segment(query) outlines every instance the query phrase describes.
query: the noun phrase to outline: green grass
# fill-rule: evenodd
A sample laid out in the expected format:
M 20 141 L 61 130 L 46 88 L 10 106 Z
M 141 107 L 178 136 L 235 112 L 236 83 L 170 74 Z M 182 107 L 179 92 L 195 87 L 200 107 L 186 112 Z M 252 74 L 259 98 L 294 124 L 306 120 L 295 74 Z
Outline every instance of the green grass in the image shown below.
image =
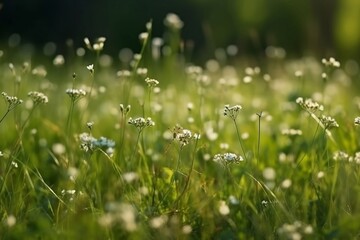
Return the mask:
M 3 49 L 4 53 L 0 60 L 0 91 L 23 100 L 21 104 L 5 97 L 0 106 L 0 239 L 258 239 L 328 239 L 357 239 L 360 234 L 360 157 L 356 155 L 360 148 L 360 130 L 354 123 L 354 118 L 360 115 L 360 101 L 357 95 L 359 75 L 348 76 L 342 68 L 327 66 L 310 57 L 295 60 L 266 58 L 258 69 L 249 60 L 229 58 L 215 61 L 219 68 L 191 68 L 178 48 L 179 32 L 172 29 L 168 44 L 173 53 L 152 60 L 149 42 L 145 39 L 139 58 L 133 63 L 117 63 L 107 67 L 101 64 L 101 51 L 88 50 L 87 57 L 69 57 L 62 66 L 54 66 L 50 58 L 37 56 L 33 62 L 17 49 Z M 324 107 L 323 111 L 312 111 L 307 104 L 297 104 L 298 97 L 311 98 Z M 42 102 L 39 98 L 31 100 L 27 95 L 31 91 L 43 92 L 49 101 Z M 340 127 L 332 127 L 321 119 L 322 114 L 333 117 Z M 65 89 L 85 89 L 86 95 L 73 95 L 71 99 Z M 46 70 L 46 76 L 35 75 L 32 69 L 41 64 Z M 233 115 L 223 113 L 227 104 L 231 107 L 241 104 L 242 108 L 233 109 Z M 150 86 L 144 81 L 147 77 L 158 80 L 160 84 Z M 116 71 L 129 70 L 130 77 L 117 76 Z M 244 76 L 251 76 L 252 82 L 244 83 Z M 147 68 L 147 74 L 136 74 L 142 68 Z M 235 153 L 236 158 L 227 157 L 226 153 Z M 322 71 L 327 73 L 326 82 L 321 76 Z M 302 71 L 302 76 L 295 76 L 295 71 Z M 94 71 L 86 68 L 94 63 Z

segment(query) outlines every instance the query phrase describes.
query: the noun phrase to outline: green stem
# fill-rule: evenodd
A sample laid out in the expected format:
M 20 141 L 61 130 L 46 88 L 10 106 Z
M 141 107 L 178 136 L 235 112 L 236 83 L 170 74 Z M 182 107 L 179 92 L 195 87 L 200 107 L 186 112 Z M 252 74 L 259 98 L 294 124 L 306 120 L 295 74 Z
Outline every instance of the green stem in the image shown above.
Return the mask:
M 3 116 L 0 120 L 0 124 L 8 114 L 10 111 L 9 107 Z
M 72 100 L 71 99 L 71 103 L 68 116 L 66 126 L 67 131 L 66 133 L 68 137 L 69 137 L 69 136 L 71 132 L 71 120 L 73 115 L 74 107 L 75 102 Z
M 186 191 L 189 185 L 191 176 L 194 166 L 195 157 L 197 148 L 198 140 L 198 138 L 195 143 L 194 151 L 193 153 L 190 169 L 186 180 L 185 185 L 182 191 L 175 201 L 174 205 L 175 204 L 177 204 L 181 198 L 182 198 Z
M 243 146 L 242 141 L 238 127 L 235 119 L 233 119 L 236 129 L 238 138 L 243 154 L 246 161 L 247 161 L 246 153 Z

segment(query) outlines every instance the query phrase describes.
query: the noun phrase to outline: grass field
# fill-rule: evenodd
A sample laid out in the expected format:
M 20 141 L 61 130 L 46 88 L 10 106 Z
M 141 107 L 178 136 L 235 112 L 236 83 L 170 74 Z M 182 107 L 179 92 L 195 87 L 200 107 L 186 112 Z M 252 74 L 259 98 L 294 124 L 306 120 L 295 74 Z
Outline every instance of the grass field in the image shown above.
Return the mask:
M 85 41 L 84 49 L 75 49 L 69 45 L 68 57 L 42 56 L 41 51 L 33 56 L 26 55 L 20 46 L 0 49 L 0 90 L 3 100 L 0 105 L 0 239 L 355 239 L 360 238 L 360 128 L 360 102 L 358 65 L 352 61 L 341 63 L 332 58 L 318 59 L 309 56 L 298 59 L 286 58 L 283 48 L 267 47 L 267 57 L 260 61 L 237 57 L 234 45 L 218 51 L 215 57 L 198 66 L 191 64 L 179 46 L 181 24 L 170 22 L 168 39 L 151 41 L 151 24 L 147 24 L 147 32 L 140 35 L 142 50 L 127 61 L 125 56 L 120 62 L 101 53 L 106 40 Z

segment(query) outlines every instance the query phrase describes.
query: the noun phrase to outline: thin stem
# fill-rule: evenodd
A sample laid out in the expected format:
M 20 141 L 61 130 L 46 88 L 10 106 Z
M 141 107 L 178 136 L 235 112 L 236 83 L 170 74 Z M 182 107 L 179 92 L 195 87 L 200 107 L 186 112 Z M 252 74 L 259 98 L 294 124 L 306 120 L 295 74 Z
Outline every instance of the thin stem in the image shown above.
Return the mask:
M 148 37 L 146 38 L 145 39 L 142 45 L 142 47 L 139 55 L 140 57 L 136 62 L 135 66 L 133 67 L 131 76 L 134 77 L 139 66 L 141 61 L 142 61 L 143 57 L 147 44 L 148 44 L 152 29 L 153 28 L 149 28 L 147 32 L 148 33 Z M 125 102 L 126 106 L 129 102 L 130 96 L 131 95 L 132 81 L 130 81 L 130 83 L 128 91 L 126 93 Z M 152 21 L 149 23 L 151 23 L 150 26 L 152 26 Z
M 122 151 L 122 150 L 124 142 L 125 134 L 126 120 L 126 116 L 123 112 L 121 115 L 121 126 L 120 130 L 121 130 L 120 136 L 119 147 L 119 155 Z
M 234 124 L 236 128 L 238 139 L 243 153 L 245 160 L 247 160 L 246 153 L 243 146 L 241 137 L 239 131 L 237 124 L 235 119 L 233 119 Z
M 135 144 L 133 152 L 130 158 L 130 163 L 134 157 L 135 156 L 137 147 L 139 143 L 140 137 L 142 131 L 139 131 L 136 142 L 136 144 Z
M 0 124 L 8 114 L 10 111 L 9 107 L 3 116 L 0 120 Z
M 260 158 L 260 138 L 261 134 L 260 136 L 261 128 L 261 123 L 262 111 L 259 113 L 257 113 L 258 117 L 258 135 L 257 150 L 257 156 L 258 154 L 257 160 L 257 164 L 258 162 L 258 161 Z
M 195 158 L 196 150 L 197 150 L 198 138 L 195 143 L 194 151 L 193 153 L 192 160 L 189 172 L 186 180 L 185 185 L 182 191 L 175 201 L 174 205 L 175 204 L 178 203 L 181 198 L 182 198 L 186 191 L 189 185 L 191 176 L 193 170 Z
M 19 136 L 14 147 L 12 151 L 12 152 L 11 156 L 12 155 L 16 152 L 18 151 L 18 147 L 21 146 L 22 146 L 22 136 L 24 132 L 25 127 L 30 118 L 34 111 L 34 110 L 37 106 L 38 105 L 34 105 L 34 107 L 32 109 L 29 113 L 28 117 L 26 119 L 20 127 L 19 132 Z
M 66 127 L 67 131 L 67 136 L 69 136 L 71 131 L 71 120 L 73 115 L 74 107 L 75 102 L 72 100 L 71 99 L 71 103 L 68 116 L 67 121 Z
M 181 153 L 182 147 L 180 147 L 178 158 L 177 165 L 174 171 L 173 172 L 173 173 L 170 180 L 170 186 L 166 193 L 165 193 L 163 198 L 159 204 L 159 205 L 162 204 L 162 203 L 170 192 L 173 184 L 175 181 L 175 175 L 178 171 L 180 166 Z M 177 186 L 176 187 L 177 189 Z

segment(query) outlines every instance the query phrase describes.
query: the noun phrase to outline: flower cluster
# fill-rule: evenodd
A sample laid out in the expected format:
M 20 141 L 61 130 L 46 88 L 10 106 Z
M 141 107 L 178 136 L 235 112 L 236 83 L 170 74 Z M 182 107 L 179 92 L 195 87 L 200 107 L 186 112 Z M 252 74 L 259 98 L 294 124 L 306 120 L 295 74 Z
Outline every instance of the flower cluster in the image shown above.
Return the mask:
M 67 89 L 66 91 L 66 95 L 67 93 L 73 102 L 74 100 L 74 102 L 82 97 L 86 96 L 86 91 L 82 89 Z
M 349 159 L 349 155 L 345 152 L 341 151 L 336 151 L 333 155 L 333 159 L 336 161 L 342 161 L 347 160 Z
M 97 38 L 93 44 L 94 45 L 91 45 L 90 40 L 88 38 L 84 38 L 84 42 L 86 46 L 89 50 L 100 51 L 102 51 L 104 46 L 104 44 L 106 40 L 106 38 L 104 37 L 101 37 Z
M 48 97 L 44 94 L 40 92 L 34 91 L 32 91 L 28 93 L 28 95 L 32 100 L 34 103 L 35 104 L 43 104 L 48 103 Z
M 128 70 L 120 70 L 116 73 L 117 77 L 124 78 L 129 78 L 131 76 L 131 72 Z
M 44 66 L 41 65 L 36 67 L 32 70 L 32 74 L 40 77 L 46 77 L 47 73 L 47 72 Z
M 112 154 L 114 150 L 115 142 L 112 140 L 108 139 L 104 137 L 99 137 L 101 138 L 97 139 L 93 137 L 88 133 L 82 133 L 79 135 L 79 139 L 81 143 L 80 147 L 86 152 L 92 151 L 97 148 L 104 149 L 108 154 Z
M 160 82 L 154 79 L 146 78 L 145 81 L 147 83 L 149 88 L 153 88 L 157 86 L 159 83 Z
M 282 132 L 283 135 L 287 135 L 292 136 L 302 135 L 302 131 L 299 129 L 294 129 L 290 128 L 292 129 L 283 129 Z
M 187 129 L 185 129 L 178 125 L 176 125 L 173 129 L 173 139 L 179 142 L 181 146 L 183 146 L 188 145 L 191 140 L 194 139 L 200 139 L 200 134 L 194 133 Z
M 14 108 L 18 105 L 22 103 L 23 101 L 23 100 L 16 98 L 18 97 L 13 96 L 9 96 L 7 93 L 3 92 L 1 94 L 6 102 L 8 103 L 8 109 L 10 110 Z
M 340 66 L 340 62 L 336 60 L 334 59 L 336 58 L 330 57 L 328 60 L 324 58 L 322 59 L 322 63 L 326 66 L 335 68 L 339 68 Z
M 214 161 L 216 162 L 220 162 L 226 165 L 229 164 L 235 163 L 238 164 L 243 161 L 244 161 L 243 157 L 234 153 L 226 153 L 222 154 L 216 154 L 213 158 Z
M 356 126 L 360 126 L 360 117 L 356 117 L 354 120 L 355 127 Z
M 300 97 L 296 99 L 296 103 L 298 104 L 305 109 L 305 110 L 310 112 L 323 111 L 324 109 L 323 105 L 321 105 L 318 103 L 309 98 L 304 100 L 302 97 Z
M 329 116 L 322 115 L 319 119 L 320 119 L 321 123 L 323 124 L 325 129 L 338 128 L 339 126 L 335 119 Z
M 245 83 L 249 83 L 252 82 L 253 78 L 260 74 L 261 70 L 259 67 L 253 67 L 255 68 L 248 67 L 245 70 L 245 74 L 247 75 L 243 78 L 243 82 Z
M 277 233 L 280 235 L 281 239 L 291 239 L 293 240 L 298 239 L 302 239 L 303 237 L 303 235 L 311 235 L 313 232 L 313 227 L 310 225 L 305 224 L 299 221 L 296 221 L 292 224 L 286 223 L 282 225 L 278 230 L 277 228 Z
M 150 117 L 146 118 L 147 119 L 140 117 L 133 119 L 134 118 L 130 118 L 128 121 L 128 124 L 135 126 L 139 131 L 142 131 L 144 128 L 154 126 L 155 124 L 155 123 Z
M 230 107 L 229 105 L 225 105 L 224 110 L 224 116 L 228 116 L 229 117 L 235 121 L 235 120 L 237 117 L 239 113 L 239 111 L 243 108 L 239 105 L 235 105 Z
M 336 151 L 333 155 L 333 160 L 338 161 L 344 161 L 346 162 L 360 164 L 360 152 L 356 152 L 353 157 L 352 155 L 351 157 L 348 153 L 341 151 Z

